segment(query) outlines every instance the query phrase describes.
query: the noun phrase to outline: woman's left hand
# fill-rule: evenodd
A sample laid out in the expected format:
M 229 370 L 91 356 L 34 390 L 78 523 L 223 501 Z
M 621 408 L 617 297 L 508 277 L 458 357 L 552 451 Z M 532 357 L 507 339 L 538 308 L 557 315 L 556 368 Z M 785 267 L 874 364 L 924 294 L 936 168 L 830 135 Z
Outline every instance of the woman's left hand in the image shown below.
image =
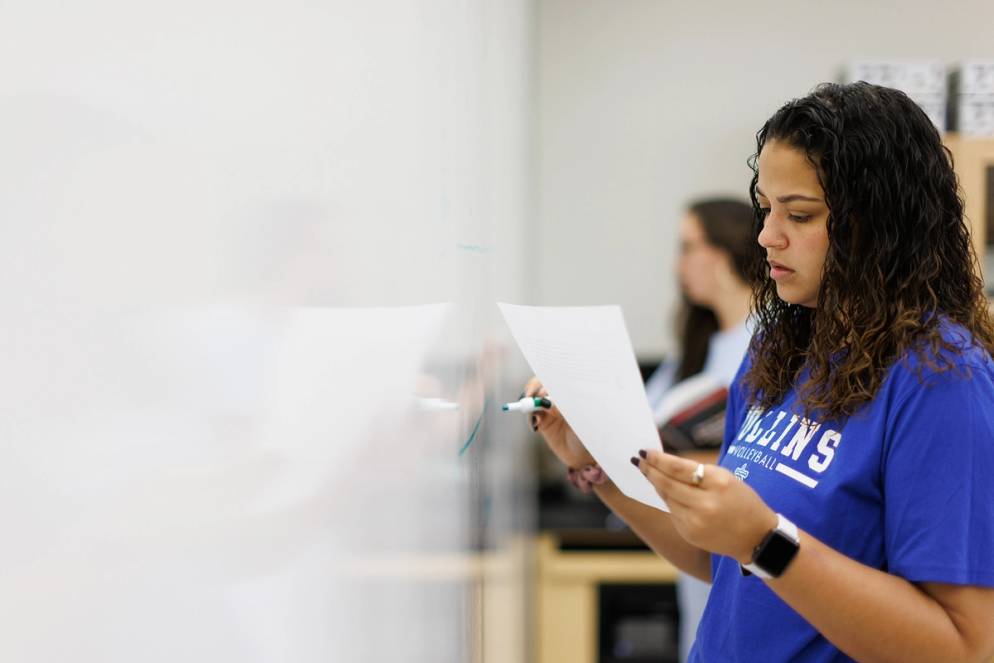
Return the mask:
M 638 467 L 669 506 L 672 520 L 679 534 L 688 542 L 711 552 L 731 557 L 742 563 L 750 563 L 755 548 L 777 524 L 777 517 L 753 489 L 726 469 L 716 465 L 703 465 L 703 477 L 699 483 L 694 483 L 694 474 L 699 464 L 694 461 L 655 450 L 643 452 Z

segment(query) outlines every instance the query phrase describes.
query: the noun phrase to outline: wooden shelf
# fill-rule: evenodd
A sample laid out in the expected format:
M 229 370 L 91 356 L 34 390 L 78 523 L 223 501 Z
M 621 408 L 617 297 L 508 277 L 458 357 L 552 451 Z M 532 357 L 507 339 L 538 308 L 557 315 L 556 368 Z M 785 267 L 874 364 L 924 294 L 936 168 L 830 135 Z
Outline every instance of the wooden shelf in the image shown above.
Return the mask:
M 986 252 L 986 222 L 988 211 L 987 207 L 990 194 L 986 193 L 987 169 L 994 166 L 994 137 L 987 138 L 962 136 L 955 134 L 947 134 L 943 139 L 953 156 L 954 167 L 960 182 L 965 201 L 965 215 L 970 225 L 975 249 L 981 262 Z
M 677 571 L 671 564 L 651 551 L 616 551 L 562 550 L 558 535 L 548 533 L 538 536 L 536 557 L 538 577 L 536 601 L 538 621 L 536 640 L 538 663 L 558 663 L 565 660 L 574 663 L 596 663 L 598 649 L 598 585 L 609 583 L 667 584 L 675 581 Z
M 676 569 L 670 563 L 650 551 L 562 551 L 556 535 L 544 534 L 538 540 L 538 561 L 540 577 L 543 582 L 558 583 L 668 583 L 675 581 Z

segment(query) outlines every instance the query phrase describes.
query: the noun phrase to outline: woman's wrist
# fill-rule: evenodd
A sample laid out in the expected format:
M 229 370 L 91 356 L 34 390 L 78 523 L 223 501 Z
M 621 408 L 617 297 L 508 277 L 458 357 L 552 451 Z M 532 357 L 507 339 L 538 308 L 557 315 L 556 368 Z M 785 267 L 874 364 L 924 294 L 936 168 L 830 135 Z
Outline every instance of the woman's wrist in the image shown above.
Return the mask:
M 776 528 L 778 520 L 776 512 L 775 512 L 767 506 L 763 511 L 761 516 L 756 519 L 754 526 L 749 529 L 744 538 L 744 542 L 748 547 L 744 550 L 738 558 L 739 563 L 743 565 L 750 564 L 753 560 L 753 555 L 756 549 L 769 533 Z

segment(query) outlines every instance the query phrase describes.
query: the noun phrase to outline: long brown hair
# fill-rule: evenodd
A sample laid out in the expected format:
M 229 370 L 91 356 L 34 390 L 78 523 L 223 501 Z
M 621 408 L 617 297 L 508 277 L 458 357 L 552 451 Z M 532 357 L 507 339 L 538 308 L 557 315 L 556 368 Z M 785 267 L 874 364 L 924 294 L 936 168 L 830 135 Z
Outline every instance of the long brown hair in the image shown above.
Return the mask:
M 944 340 L 940 326 L 944 320 L 960 325 L 972 334 L 973 344 L 994 353 L 994 333 L 975 254 L 963 216 L 963 204 L 949 151 L 942 144 L 938 131 L 922 110 L 902 92 L 864 83 L 846 85 L 824 84 L 806 97 L 789 102 L 776 112 L 757 133 L 757 150 L 750 162 L 754 172 L 750 192 L 755 210 L 755 236 L 762 228 L 763 218 L 756 196 L 759 154 L 767 142 L 775 139 L 802 151 L 816 170 L 829 208 L 828 230 L 829 244 L 816 309 L 790 304 L 779 299 L 762 251 L 756 253 L 751 270 L 757 331 L 750 349 L 751 367 L 744 380 L 748 400 L 764 408 L 776 405 L 795 386 L 805 414 L 836 418 L 850 416 L 876 395 L 891 364 L 912 350 L 924 365 L 936 371 L 948 370 L 961 349 Z M 797 383 L 806 368 L 806 378 Z
M 755 242 L 752 233 L 753 209 L 749 204 L 733 198 L 716 197 L 698 200 L 688 205 L 687 212 L 698 220 L 708 243 L 724 251 L 729 255 L 734 275 L 744 283 L 748 283 Z M 684 295 L 680 311 L 677 316 L 677 332 L 681 353 L 680 362 L 676 374 L 676 382 L 703 371 L 709 349 L 711 337 L 720 327 L 713 309 L 693 303 Z

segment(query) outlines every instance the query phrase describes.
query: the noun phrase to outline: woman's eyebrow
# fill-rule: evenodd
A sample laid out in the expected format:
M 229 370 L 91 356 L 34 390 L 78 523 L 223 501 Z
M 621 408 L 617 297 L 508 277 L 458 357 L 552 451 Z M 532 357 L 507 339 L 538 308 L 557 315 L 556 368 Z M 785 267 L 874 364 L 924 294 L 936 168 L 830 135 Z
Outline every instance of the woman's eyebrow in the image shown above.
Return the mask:
M 799 194 L 790 194 L 790 195 L 778 197 L 777 202 L 786 203 L 799 201 L 816 202 L 824 202 L 820 199 Z M 756 192 L 759 196 L 768 197 L 756 186 Z

